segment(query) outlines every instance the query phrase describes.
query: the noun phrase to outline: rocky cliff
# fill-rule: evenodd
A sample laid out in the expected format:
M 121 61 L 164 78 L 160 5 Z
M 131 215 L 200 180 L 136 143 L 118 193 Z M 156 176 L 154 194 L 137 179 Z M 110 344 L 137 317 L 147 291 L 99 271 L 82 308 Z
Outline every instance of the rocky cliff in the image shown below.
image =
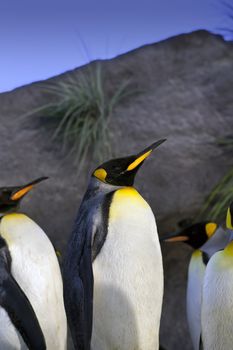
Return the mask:
M 107 79 L 107 89 L 111 90 L 126 78 L 130 78 L 133 85 L 137 87 L 140 92 L 127 99 L 115 110 L 111 124 L 115 154 L 122 156 L 136 152 L 158 139 L 166 137 L 168 141 L 157 149 L 143 167 L 137 178 L 136 185 L 151 205 L 157 218 L 159 232 L 163 233 L 176 228 L 176 223 L 181 219 L 195 215 L 211 188 L 233 164 L 232 155 L 216 145 L 216 139 L 232 133 L 233 121 L 233 100 L 232 96 L 233 76 L 233 44 L 224 42 L 221 38 L 202 31 L 177 37 L 152 45 L 143 47 L 127 54 L 102 63 Z M 79 175 L 71 158 L 65 159 L 61 154 L 59 142 L 52 143 L 49 132 L 40 120 L 33 116 L 26 120 L 20 116 L 48 100 L 40 82 L 0 95 L 0 142 L 1 170 L 0 185 L 9 185 L 20 184 L 43 175 L 49 176 L 50 180 L 46 181 L 23 201 L 22 208 L 44 228 L 58 249 L 62 251 L 69 236 L 76 213 L 91 171 L 97 164 L 90 162 L 84 167 Z M 177 349 L 184 350 L 191 349 L 185 314 L 185 289 L 187 273 L 187 266 L 191 251 L 188 247 L 178 243 L 172 246 L 163 246 L 165 278 L 165 294 L 161 330 L 161 343 L 169 350 Z M 84 67 L 54 78 L 54 80 L 64 80 L 71 75 L 77 76 L 88 67 Z

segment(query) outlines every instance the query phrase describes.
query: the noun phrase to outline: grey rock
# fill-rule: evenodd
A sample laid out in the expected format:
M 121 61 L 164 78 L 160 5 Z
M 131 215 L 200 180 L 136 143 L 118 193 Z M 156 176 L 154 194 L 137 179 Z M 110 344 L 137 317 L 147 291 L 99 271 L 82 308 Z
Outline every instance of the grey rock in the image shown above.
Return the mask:
M 131 78 L 133 86 L 139 88 L 140 92 L 129 97 L 115 110 L 111 123 L 113 137 L 114 151 L 117 156 L 122 156 L 137 152 L 157 139 L 167 137 L 167 142 L 157 149 L 143 167 L 137 177 L 136 186 L 151 205 L 156 216 L 160 234 L 175 229 L 178 221 L 187 217 L 193 217 L 198 211 L 205 197 L 211 189 L 233 164 L 232 155 L 216 145 L 216 139 L 232 133 L 233 120 L 232 116 L 233 110 L 232 88 L 233 84 L 233 44 L 224 42 L 220 37 L 203 31 L 178 36 L 156 44 L 143 47 L 109 61 L 102 61 L 107 79 L 107 89 L 111 91 L 126 78 Z M 43 89 L 41 81 L 0 95 L 0 141 L 1 169 L 0 186 L 20 184 L 45 174 L 51 178 L 42 184 L 25 198 L 21 209 L 27 213 L 45 229 L 57 249 L 63 251 L 72 228 L 73 222 L 90 175 L 97 163 L 89 161 L 79 175 L 72 158 L 64 159 L 59 142 L 53 143 L 49 132 L 44 124 L 34 116 L 27 119 L 20 117 L 25 113 L 49 101 Z M 185 312 L 185 294 L 188 262 L 191 254 L 190 247 L 180 244 L 162 246 L 165 275 L 165 291 L 163 312 L 161 326 L 161 344 L 168 350 L 191 350 Z M 78 77 L 81 72 L 89 67 L 84 67 L 52 79 L 52 81 L 66 80 L 70 75 Z

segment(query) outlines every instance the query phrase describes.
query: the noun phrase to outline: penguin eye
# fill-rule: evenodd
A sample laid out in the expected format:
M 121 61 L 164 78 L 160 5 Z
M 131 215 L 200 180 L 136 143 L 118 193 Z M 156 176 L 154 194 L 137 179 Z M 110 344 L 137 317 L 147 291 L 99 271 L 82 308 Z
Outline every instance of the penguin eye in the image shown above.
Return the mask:
M 9 195 L 9 191 L 7 189 L 3 189 L 2 192 L 3 195 Z
M 3 200 L 9 199 L 8 198 L 10 194 L 8 190 L 6 189 L 4 189 L 2 190 L 0 195 Z
M 196 230 L 192 230 L 191 232 L 191 236 L 195 236 L 197 234 Z
M 119 166 L 115 165 L 113 165 L 111 170 L 115 172 L 119 172 L 121 169 Z

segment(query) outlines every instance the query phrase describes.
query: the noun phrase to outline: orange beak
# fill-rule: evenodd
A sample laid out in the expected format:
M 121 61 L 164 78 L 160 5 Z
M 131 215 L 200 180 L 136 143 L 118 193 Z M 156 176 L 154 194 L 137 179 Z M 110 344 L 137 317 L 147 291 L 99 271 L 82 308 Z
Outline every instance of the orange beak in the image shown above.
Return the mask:
M 189 237 L 186 235 L 182 234 L 182 232 L 178 231 L 180 232 L 177 232 L 169 233 L 160 238 L 160 243 L 161 241 L 170 242 L 184 242 L 189 240 Z
M 20 199 L 24 196 L 37 184 L 49 178 L 47 177 L 41 177 L 23 186 L 18 187 L 14 192 L 11 197 L 11 200 L 16 201 Z

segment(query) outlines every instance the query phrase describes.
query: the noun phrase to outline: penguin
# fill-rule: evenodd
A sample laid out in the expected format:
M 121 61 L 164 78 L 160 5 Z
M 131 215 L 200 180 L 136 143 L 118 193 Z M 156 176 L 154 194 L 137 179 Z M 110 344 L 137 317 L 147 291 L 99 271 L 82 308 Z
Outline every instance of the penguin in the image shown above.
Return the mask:
M 23 213 L 19 213 L 18 209 L 21 199 L 37 184 L 47 178 L 43 177 L 35 180 L 23 186 L 7 187 L 0 188 L 0 325 L 0 349 L 9 350 L 55 350 L 66 350 L 67 323 L 63 299 L 63 285 L 59 266 L 55 251 L 49 239 L 42 229 L 31 219 Z
M 178 232 L 167 234 L 160 238 L 160 241 L 171 242 L 184 242 L 191 246 L 194 250 L 191 257 L 188 270 L 188 276 L 186 298 L 186 307 L 188 326 L 194 350 L 199 350 L 201 338 L 201 316 L 202 294 L 203 282 L 207 263 L 213 254 L 217 251 L 224 248 L 229 241 L 229 236 L 221 226 L 214 222 L 203 221 L 203 222 L 196 223 L 183 228 L 183 229 Z
M 97 350 L 154 350 L 159 349 L 159 330 L 163 292 L 163 273 L 162 258 L 155 218 L 149 205 L 133 186 L 136 173 L 154 149 L 165 141 L 164 139 L 156 142 L 138 154 L 108 161 L 95 169 L 93 173 L 79 210 L 72 235 L 69 241 L 64 263 L 63 275 L 64 283 L 64 297 L 68 321 L 75 348 L 79 350 L 87 350 L 91 348 Z
M 228 350 L 232 349 L 233 339 L 233 299 L 232 295 L 233 277 L 233 201 L 228 208 L 226 219 L 226 226 L 228 230 L 229 238 L 229 242 L 225 248 L 212 256 L 207 266 L 203 284 L 203 293 L 201 317 L 203 350 Z

